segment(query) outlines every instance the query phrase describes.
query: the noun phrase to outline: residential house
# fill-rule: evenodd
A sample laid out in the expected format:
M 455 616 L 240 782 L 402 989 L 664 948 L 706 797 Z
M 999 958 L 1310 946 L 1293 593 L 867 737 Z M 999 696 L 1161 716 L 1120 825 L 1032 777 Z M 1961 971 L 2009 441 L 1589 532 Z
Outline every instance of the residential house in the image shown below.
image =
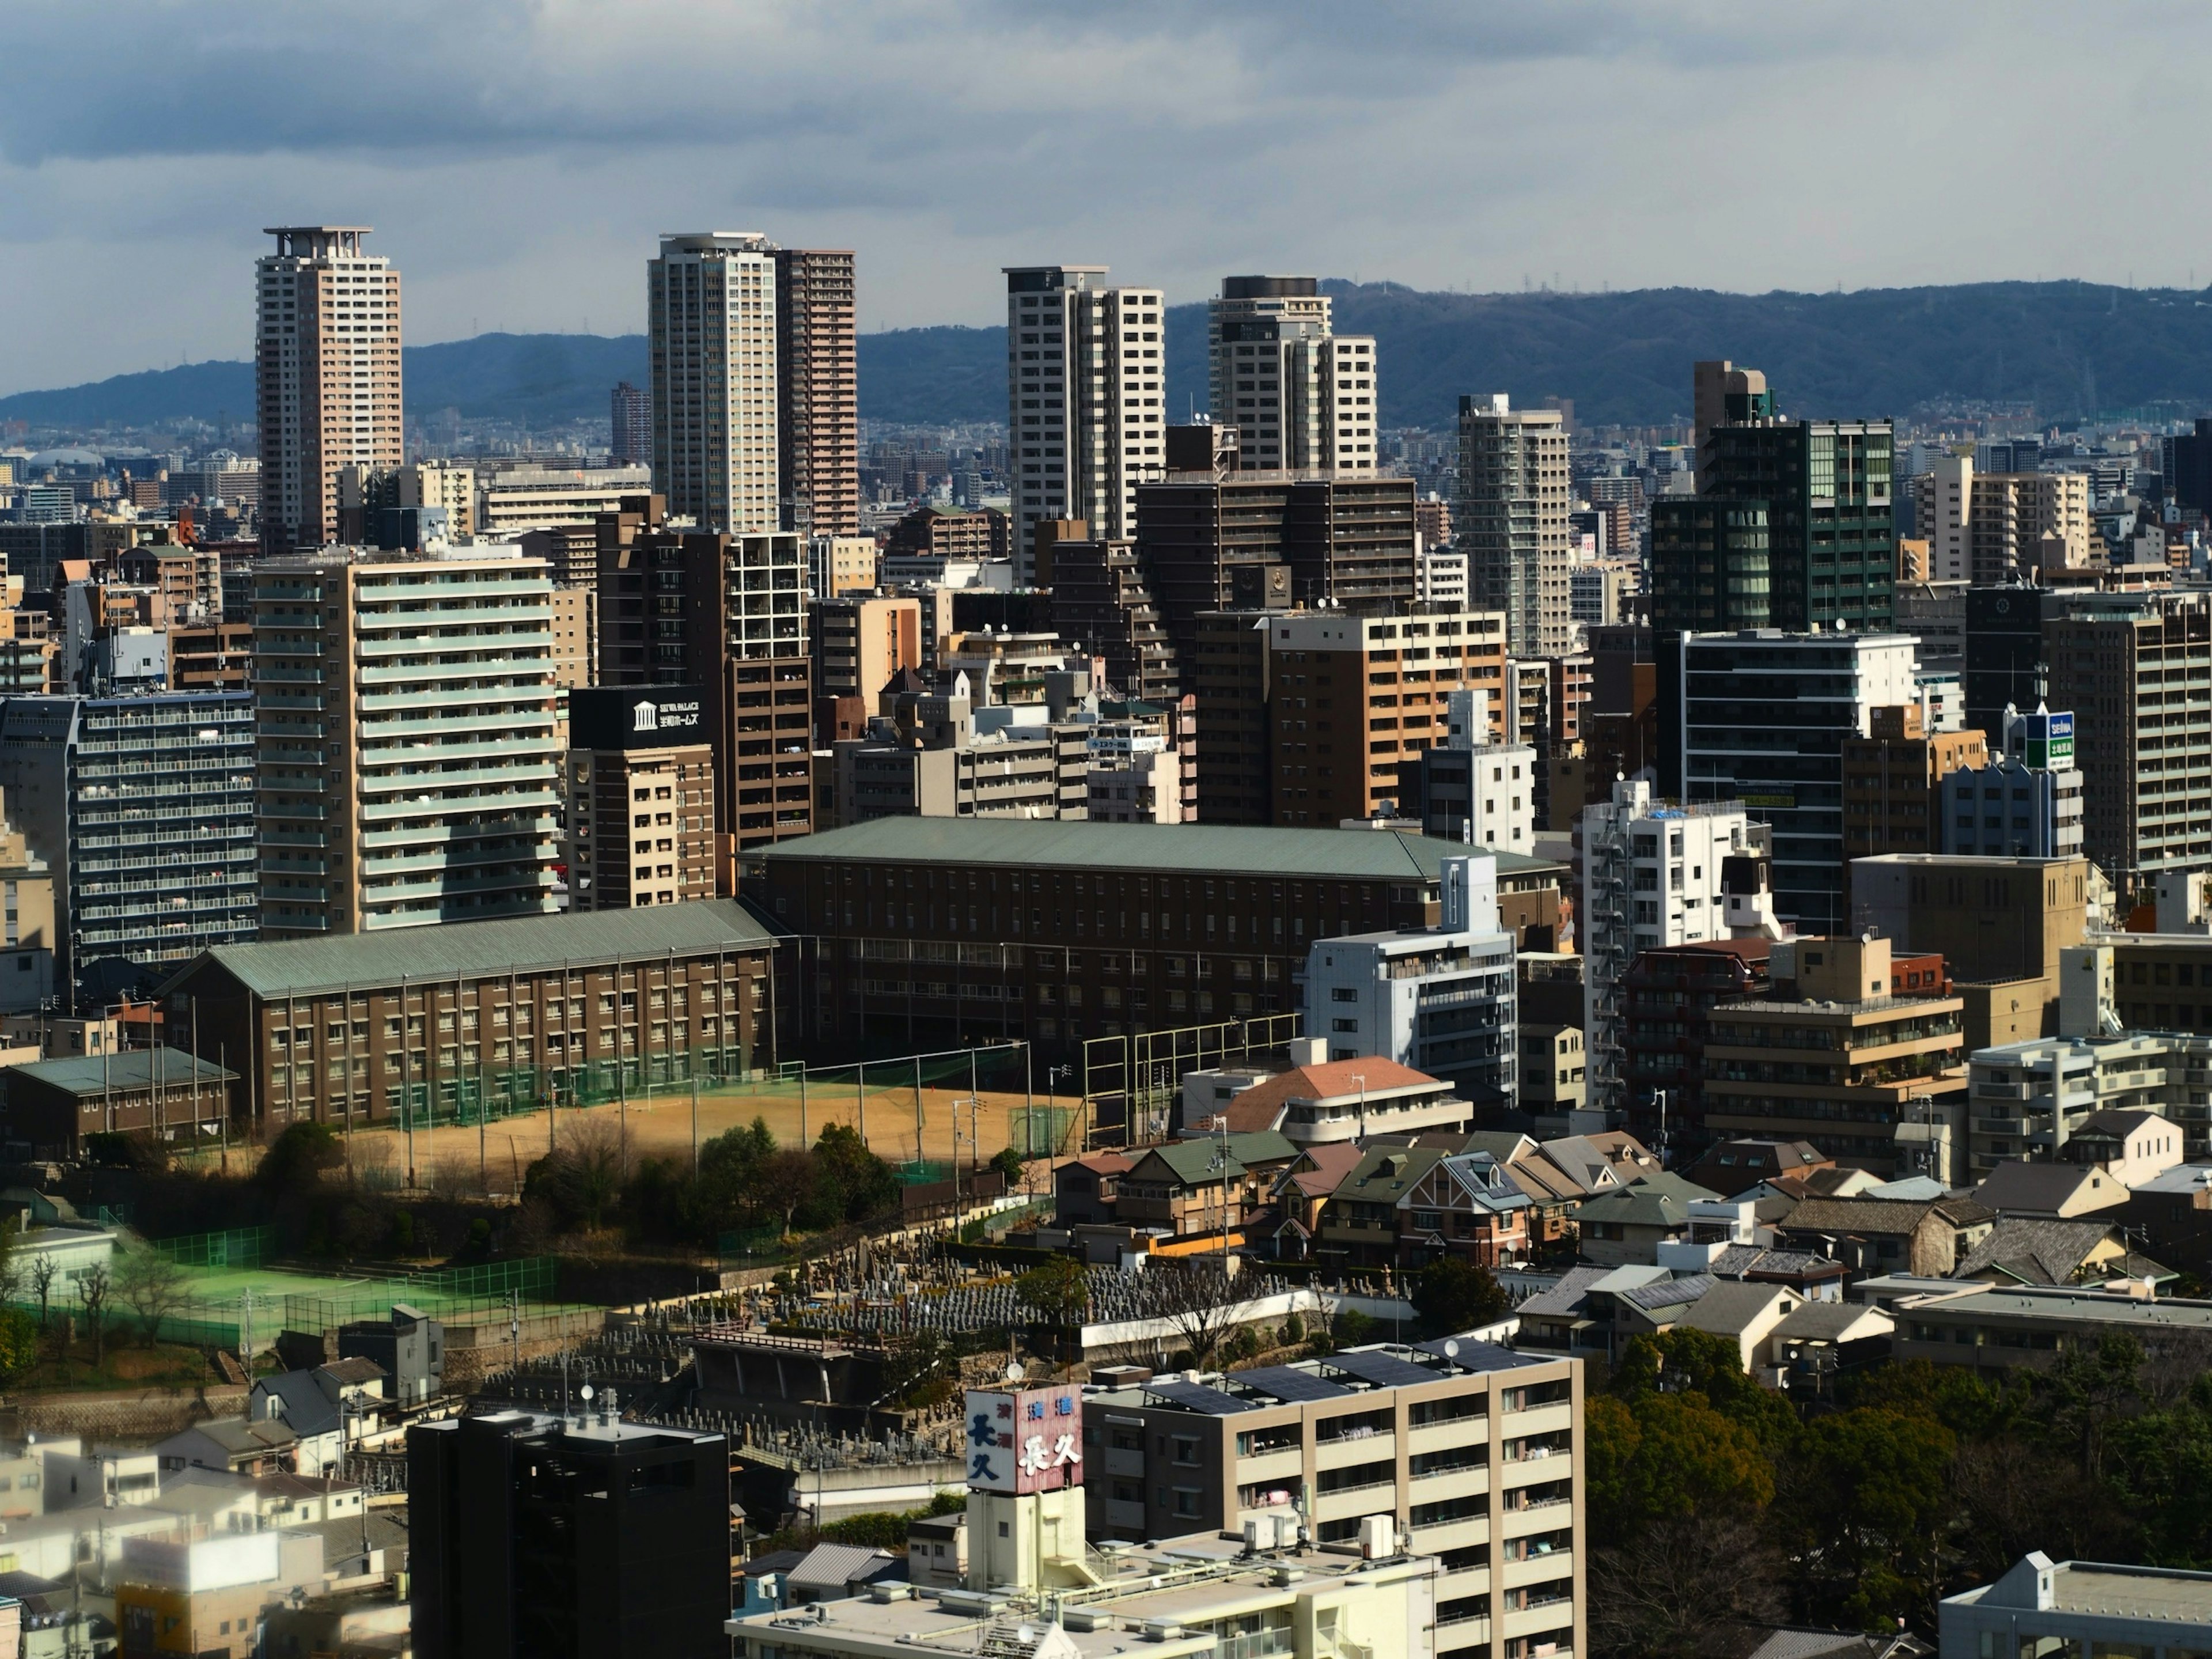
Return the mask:
M 1688 1225 L 1690 1204 L 1718 1196 L 1674 1173 L 1662 1170 L 1638 1175 L 1625 1186 L 1584 1200 L 1573 1212 L 1583 1257 L 1594 1264 L 1616 1266 L 1655 1262 L 1659 1243 L 1684 1236 Z
M 1809 1175 L 1812 1171 L 1837 1167 L 1809 1141 L 1735 1137 L 1717 1143 L 1681 1172 L 1687 1179 L 1730 1198 L 1765 1181 L 1784 1176 Z
M 1735 1343 L 1742 1369 L 1754 1376 L 1762 1376 L 1772 1335 L 1788 1316 L 1803 1304 L 1802 1298 L 1785 1285 L 1747 1281 L 1716 1281 L 1675 1322 L 1678 1328 L 1694 1329 Z
M 2131 1255 L 2119 1224 L 2105 1218 L 2071 1219 L 2007 1215 L 2000 1217 L 1990 1232 L 1958 1266 L 1952 1277 L 2000 1284 L 2067 1285 L 2141 1272 L 2154 1279 L 2171 1276 L 2165 1268 Z
M 1515 1309 L 1519 1328 L 1513 1341 L 1517 1349 L 1580 1358 L 1609 1357 L 1611 1333 L 1609 1304 L 1602 1323 L 1591 1304 L 1591 1293 L 1597 1285 L 1617 1279 L 1623 1283 L 1642 1284 L 1672 1276 L 1656 1267 L 1604 1267 L 1580 1264 L 1569 1269 L 1554 1285 L 1522 1300 Z
M 1385 1145 L 1370 1148 L 1352 1171 L 1340 1182 L 1323 1211 L 1317 1255 L 1352 1267 L 1389 1266 L 1397 1261 L 1401 1202 L 1449 1155 L 1440 1148 Z
M 1297 1156 L 1297 1150 L 1278 1133 L 1264 1131 L 1173 1142 L 1146 1149 L 1116 1181 L 1114 1218 L 1121 1225 L 1183 1237 L 1241 1231 L 1248 1220 L 1265 1206 L 1273 1176 Z
M 1364 1156 L 1364 1149 L 1351 1143 L 1327 1142 L 1304 1147 L 1276 1180 L 1273 1193 L 1274 1222 L 1273 1254 L 1279 1259 L 1304 1260 L 1310 1256 L 1325 1206 L 1346 1176 L 1352 1173 Z
M 2107 1108 L 2091 1113 L 2071 1133 L 2063 1146 L 2063 1154 L 2072 1163 L 2097 1165 L 2130 1190 L 2182 1164 L 2185 1141 L 2181 1127 L 2163 1115 L 2138 1109 Z
M 1974 1191 L 1975 1200 L 1994 1213 L 2065 1219 L 2117 1207 L 2128 1201 L 2128 1187 L 2099 1164 L 2052 1164 L 2015 1158 L 2000 1162 Z
M 164 1474 L 195 1467 L 256 1475 L 291 1469 L 298 1438 L 286 1424 L 277 1419 L 214 1419 L 191 1426 L 158 1443 L 154 1449 Z
M 2111 1218 L 2136 1231 L 2148 1252 L 2160 1261 L 2204 1280 L 2212 1280 L 2212 1164 L 2182 1164 L 2135 1186 L 2125 1206 L 2109 1213 Z
M 1717 1282 L 1706 1274 L 1671 1275 L 1646 1282 L 1605 1288 L 1595 1287 L 1587 1302 L 1590 1316 L 1610 1328 L 1608 1359 L 1618 1362 L 1631 1340 L 1639 1335 L 1659 1335 L 1674 1328 Z
M 1415 1136 L 1429 1131 L 1466 1129 L 1474 1109 L 1449 1083 L 1379 1055 L 1295 1066 L 1237 1091 L 1209 1115 L 1186 1104 L 1188 1133 L 1196 1135 L 1225 1126 L 1231 1133 L 1278 1130 L 1295 1146 L 1304 1146 L 1331 1141 L 1362 1143 L 1378 1134 Z
M 1897 1322 L 1893 1357 L 1900 1361 L 1923 1358 L 1938 1364 L 1970 1365 L 1990 1376 L 2021 1368 L 2046 1369 L 2067 1353 L 2094 1352 L 2107 1334 L 2130 1335 L 2156 1358 L 2167 1357 L 2194 1367 L 2196 1353 L 2212 1335 L 2212 1303 L 2113 1293 L 2101 1286 L 2046 1286 L 1953 1282 L 1898 1297 L 1890 1308 Z
M 1992 1229 L 1996 1216 L 1972 1199 L 1906 1200 L 1862 1197 L 1844 1200 L 1810 1198 L 1802 1201 L 1776 1231 L 1784 1245 L 1820 1252 L 1844 1264 L 1854 1278 L 1902 1273 L 1946 1279 Z
M 1409 1269 L 1450 1255 L 1490 1270 L 1525 1261 L 1528 1253 L 1528 1215 L 1532 1204 L 1513 1177 L 1510 1168 L 1486 1151 L 1443 1157 L 1415 1181 L 1398 1203 L 1401 1213 L 1399 1262 Z
M 386 1372 L 371 1359 L 356 1357 L 262 1378 L 254 1383 L 247 1401 L 247 1417 L 253 1422 L 276 1421 L 289 1428 L 296 1438 L 292 1467 L 300 1474 L 316 1475 L 341 1459 L 347 1442 L 359 1438 L 362 1424 L 376 1418 L 385 1407 L 381 1392 Z
M 1838 1301 L 1806 1301 L 1795 1308 L 1770 1332 L 1768 1361 L 1777 1370 L 1781 1386 L 1817 1395 L 1825 1392 L 1833 1376 L 1888 1357 L 1895 1320 L 1886 1310 L 1868 1304 Z
M 1118 1152 L 1097 1152 L 1056 1166 L 1054 1174 L 1056 1225 L 1062 1227 L 1111 1224 L 1115 1219 L 1115 1200 L 1120 1178 L 1131 1168 L 1133 1160 Z

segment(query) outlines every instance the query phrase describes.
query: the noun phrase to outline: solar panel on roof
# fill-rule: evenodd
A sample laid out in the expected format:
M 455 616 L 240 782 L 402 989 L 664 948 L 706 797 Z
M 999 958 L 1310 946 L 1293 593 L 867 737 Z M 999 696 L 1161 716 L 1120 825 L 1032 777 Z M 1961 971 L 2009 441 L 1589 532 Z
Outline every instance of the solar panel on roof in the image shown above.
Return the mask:
M 1176 1381 L 1152 1382 L 1145 1385 L 1145 1391 L 1156 1397 L 1208 1415 L 1223 1415 L 1259 1408 L 1252 1402 L 1241 1400 L 1210 1386 Z
M 1314 1374 L 1287 1366 L 1270 1366 L 1232 1373 L 1232 1378 L 1237 1384 L 1252 1388 L 1285 1401 L 1316 1401 L 1341 1397 L 1353 1392 L 1349 1389 Z
M 1476 1371 L 1500 1370 L 1540 1363 L 1541 1359 L 1494 1344 L 1462 1339 L 1457 1342 L 1458 1353 L 1447 1355 L 1443 1340 L 1419 1342 L 1413 1346 L 1443 1358 L 1463 1370 Z
M 1354 1352 L 1333 1354 L 1322 1362 L 1327 1367 L 1380 1387 L 1393 1387 L 1437 1382 L 1444 1373 L 1389 1353 L 1372 1352 Z

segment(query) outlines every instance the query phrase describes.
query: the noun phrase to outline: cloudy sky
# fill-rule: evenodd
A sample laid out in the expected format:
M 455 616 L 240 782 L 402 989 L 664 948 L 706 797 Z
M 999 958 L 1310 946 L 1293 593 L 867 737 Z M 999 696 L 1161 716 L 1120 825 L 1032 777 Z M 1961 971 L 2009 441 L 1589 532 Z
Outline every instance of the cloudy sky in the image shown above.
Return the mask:
M 642 325 L 643 264 L 661 230 L 756 228 L 788 244 L 857 248 L 864 329 L 994 319 L 1002 264 L 1087 261 L 1196 300 L 1227 270 L 1279 270 L 1476 290 L 1560 285 L 1824 289 L 2061 275 L 2148 285 L 2212 282 L 2212 255 L 2185 233 L 2212 210 L 2195 88 L 2184 70 L 2212 47 L 2212 7 L 2149 0 L 2094 8 L 1946 0 L 1614 4 L 1601 0 L 9 0 L 0 26 L 11 70 L 0 104 L 0 392 L 246 352 L 263 225 L 363 222 L 404 271 L 410 342 L 501 330 L 633 332 Z

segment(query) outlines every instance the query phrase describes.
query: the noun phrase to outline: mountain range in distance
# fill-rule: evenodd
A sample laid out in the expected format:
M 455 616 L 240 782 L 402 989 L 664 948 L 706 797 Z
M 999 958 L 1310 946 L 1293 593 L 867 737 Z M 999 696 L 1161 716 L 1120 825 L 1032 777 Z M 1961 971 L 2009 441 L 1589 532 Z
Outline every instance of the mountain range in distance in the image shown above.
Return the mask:
M 1763 369 L 1785 414 L 1839 418 L 1896 416 L 1948 404 L 2032 406 L 2045 421 L 2154 406 L 2177 416 L 2212 405 L 2212 290 L 2134 289 L 2069 282 L 1987 283 L 1814 295 L 1659 289 L 1591 294 L 1455 294 L 1330 281 L 1337 332 L 1376 337 L 1382 425 L 1449 429 L 1461 396 L 1506 392 L 1517 407 L 1568 398 L 1581 424 L 1660 425 L 1687 419 L 1692 362 L 1720 356 Z M 441 410 L 533 428 L 608 419 L 608 392 L 620 380 L 643 386 L 647 374 L 644 337 L 497 333 L 404 349 L 404 396 L 415 419 Z M 1006 412 L 1004 328 L 943 325 L 862 334 L 857 344 L 862 417 L 917 426 L 1003 422 Z M 0 398 L 0 419 L 84 430 L 153 426 L 189 417 L 220 425 L 251 418 L 254 393 L 249 363 L 209 362 Z M 1205 305 L 1171 306 L 1167 317 L 1167 406 L 1171 421 L 1206 408 Z

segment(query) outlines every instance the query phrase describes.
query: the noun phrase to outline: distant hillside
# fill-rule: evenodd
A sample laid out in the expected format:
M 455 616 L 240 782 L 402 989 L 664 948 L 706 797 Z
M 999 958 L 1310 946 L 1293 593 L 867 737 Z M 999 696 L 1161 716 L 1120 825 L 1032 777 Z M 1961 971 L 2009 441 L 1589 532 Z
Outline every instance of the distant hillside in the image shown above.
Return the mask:
M 1899 416 L 1944 400 L 2033 404 L 2045 419 L 2172 401 L 2192 413 L 2212 405 L 2212 294 L 2115 289 L 2076 283 L 1994 283 L 1824 295 L 1737 295 L 1680 288 L 1595 295 L 1459 295 L 1329 281 L 1339 331 L 1376 337 L 1384 424 L 1447 427 L 1462 394 L 1507 391 L 1519 405 L 1570 398 L 1583 423 L 1654 424 L 1687 417 L 1691 362 L 1720 356 L 1763 368 L 1786 412 L 1816 416 Z M 647 372 L 643 336 L 493 335 L 405 350 L 406 403 L 417 416 L 445 408 L 537 426 L 605 416 L 608 389 L 623 378 L 643 385 Z M 941 326 L 865 334 L 858 343 L 861 414 L 908 424 L 989 422 L 1005 418 L 1004 328 Z M 85 428 L 251 416 L 253 392 L 246 363 L 209 362 L 0 398 L 0 418 Z M 1171 420 L 1205 408 L 1203 304 L 1170 308 L 1167 407 Z

